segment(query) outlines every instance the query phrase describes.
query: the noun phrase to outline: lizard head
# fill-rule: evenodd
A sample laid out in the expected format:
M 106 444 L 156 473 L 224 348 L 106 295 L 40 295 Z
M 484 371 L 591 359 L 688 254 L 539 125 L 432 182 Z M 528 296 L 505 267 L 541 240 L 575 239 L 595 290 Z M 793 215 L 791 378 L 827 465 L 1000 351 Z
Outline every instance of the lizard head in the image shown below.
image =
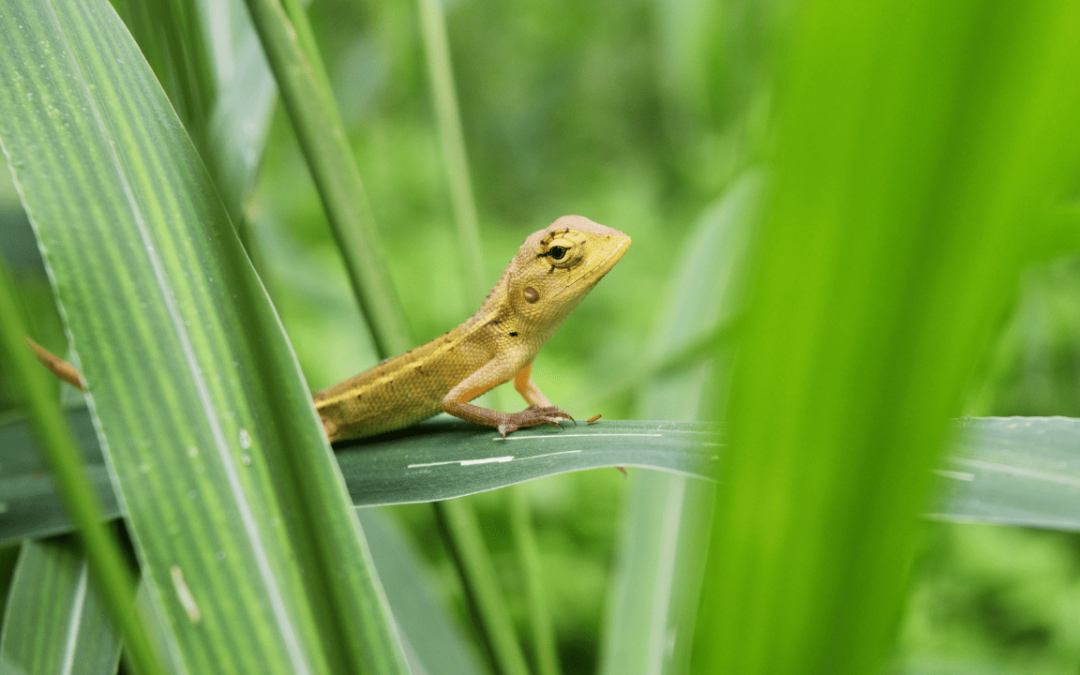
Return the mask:
M 571 215 L 559 218 L 546 228 L 530 235 L 519 250 L 510 268 L 509 287 L 510 303 L 522 323 L 554 330 L 600 280 L 622 257 L 631 242 L 630 237 L 618 230 L 598 224 L 584 217 Z

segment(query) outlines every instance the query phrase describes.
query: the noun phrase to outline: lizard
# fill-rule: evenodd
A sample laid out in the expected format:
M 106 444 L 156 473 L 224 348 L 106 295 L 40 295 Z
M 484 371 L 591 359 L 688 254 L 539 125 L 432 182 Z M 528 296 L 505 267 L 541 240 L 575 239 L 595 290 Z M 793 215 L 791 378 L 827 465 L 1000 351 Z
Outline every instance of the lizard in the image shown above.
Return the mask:
M 314 394 L 314 403 L 330 442 L 373 435 L 402 428 L 442 412 L 478 424 L 493 427 L 504 437 L 517 429 L 574 419 L 550 402 L 531 378 L 533 361 L 541 347 L 596 284 L 623 256 L 632 240 L 626 234 L 578 215 L 560 217 L 549 226 L 527 237 L 476 314 L 445 335 Z M 498 385 L 509 381 L 530 406 L 518 413 L 503 413 L 475 405 L 469 402 Z
M 531 378 L 533 360 L 541 347 L 596 284 L 621 259 L 631 241 L 628 235 L 580 216 L 562 216 L 546 228 L 528 236 L 476 314 L 446 335 L 312 395 L 327 437 L 332 442 L 373 435 L 405 427 L 443 411 L 468 421 L 496 428 L 503 438 L 514 430 L 546 423 L 555 425 L 574 418 L 551 403 Z M 518 413 L 504 413 L 469 404 L 471 400 L 510 379 L 530 407 Z M 84 378 L 74 367 L 26 337 L 39 360 L 59 378 L 84 391 Z

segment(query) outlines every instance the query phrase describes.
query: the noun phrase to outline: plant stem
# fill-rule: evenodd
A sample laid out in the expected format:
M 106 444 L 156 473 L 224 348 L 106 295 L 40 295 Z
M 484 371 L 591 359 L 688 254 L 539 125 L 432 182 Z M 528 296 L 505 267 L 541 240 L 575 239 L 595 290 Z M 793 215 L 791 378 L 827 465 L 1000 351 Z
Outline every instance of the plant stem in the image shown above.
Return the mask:
M 332 96 L 332 90 L 326 70 L 306 12 L 303 0 L 282 0 L 284 8 L 294 30 L 301 49 L 311 65 L 312 73 L 319 81 L 319 85 L 327 94 Z
M 417 0 L 428 63 L 431 89 L 455 218 L 461 260 L 465 262 L 467 290 L 476 300 L 483 298 L 488 289 L 483 280 L 484 263 L 477 214 L 456 93 L 444 14 L 438 0 Z M 501 662 L 501 671 L 508 673 L 519 667 L 525 668 L 520 646 L 505 608 L 506 603 L 493 575 L 494 565 L 477 523 L 475 512 L 467 499 L 435 504 L 437 518 L 447 520 L 446 510 L 453 514 L 449 519 L 459 524 L 442 527 L 449 549 L 456 551 L 468 551 L 468 555 L 454 555 L 471 606 L 478 617 L 494 661 Z M 550 653 L 540 655 L 541 664 L 557 661 L 551 636 L 552 632 L 546 613 L 529 612 L 534 634 L 548 636 L 545 646 Z M 527 513 L 527 502 L 519 506 L 525 510 L 525 517 L 510 520 L 513 540 L 532 542 L 535 554 L 535 538 Z M 497 408 L 501 405 L 501 390 L 489 393 L 489 404 Z M 528 582 L 539 582 L 539 576 L 523 566 L 523 576 Z M 529 598 L 542 596 L 540 588 L 529 585 Z M 478 579 L 491 580 L 480 589 L 474 581 Z
M 412 345 L 403 312 L 392 285 L 384 254 L 364 188 L 348 139 L 319 61 L 312 61 L 303 49 L 298 34 L 310 34 L 310 28 L 294 29 L 279 0 L 246 0 L 252 18 L 325 209 L 334 235 L 340 249 L 355 293 L 379 355 L 385 357 L 406 351 Z M 296 18 L 306 24 L 304 12 L 297 12 Z
M 463 583 L 470 608 L 481 629 L 496 675 L 528 675 L 529 671 L 511 621 L 508 608 L 495 580 L 495 571 L 485 547 L 475 512 L 463 498 L 433 503 L 437 519 Z
M 556 642 L 550 616 L 544 596 L 544 586 L 539 552 L 532 523 L 529 501 L 524 485 L 516 485 L 508 489 L 510 505 L 511 531 L 522 571 L 529 609 L 538 675 L 561 675 Z
M 24 400 L 32 429 L 39 443 L 66 508 L 83 541 L 89 562 L 89 570 L 125 639 L 125 651 L 129 656 L 131 669 L 145 675 L 165 674 L 163 664 L 151 641 L 135 604 L 135 581 L 119 545 L 108 532 L 102 507 L 81 463 L 81 454 L 43 370 L 35 363 L 23 339 L 25 324 L 19 312 L 13 283 L 5 264 L 0 260 L 0 324 L 5 327 L 0 333 L 0 361 L 16 394 Z
M 469 284 L 469 292 L 481 300 L 489 288 L 483 282 L 483 259 L 477 214 L 456 94 L 444 15 L 439 0 L 418 0 L 426 54 L 428 61 L 431 89 L 434 102 L 461 251 Z

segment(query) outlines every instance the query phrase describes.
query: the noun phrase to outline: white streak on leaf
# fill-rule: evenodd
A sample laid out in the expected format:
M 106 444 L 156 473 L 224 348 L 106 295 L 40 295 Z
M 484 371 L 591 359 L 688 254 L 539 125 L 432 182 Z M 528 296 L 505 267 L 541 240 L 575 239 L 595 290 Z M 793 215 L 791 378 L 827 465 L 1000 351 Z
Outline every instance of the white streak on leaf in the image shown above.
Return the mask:
M 665 434 L 657 433 L 624 433 L 612 434 L 608 433 L 602 434 L 576 434 L 557 433 L 553 434 L 530 436 L 511 436 L 506 438 L 496 437 L 491 440 L 496 441 L 529 440 L 555 438 L 599 437 L 603 438 L 614 437 L 661 437 Z
M 181 568 L 173 565 L 170 569 L 170 574 L 177 597 L 191 622 L 196 623 L 201 622 L 201 612 L 191 592 L 183 578 L 183 574 Z

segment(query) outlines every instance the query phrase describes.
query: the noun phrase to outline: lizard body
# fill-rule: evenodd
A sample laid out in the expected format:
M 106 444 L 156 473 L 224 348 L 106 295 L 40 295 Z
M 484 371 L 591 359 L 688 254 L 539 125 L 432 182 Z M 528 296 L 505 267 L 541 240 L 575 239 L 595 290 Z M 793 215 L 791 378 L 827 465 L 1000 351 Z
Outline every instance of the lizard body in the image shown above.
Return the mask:
M 631 242 L 626 234 L 579 216 L 565 216 L 528 237 L 476 314 L 447 334 L 313 395 L 328 438 L 333 441 L 366 436 L 405 427 L 443 411 L 471 422 L 495 427 L 503 435 L 520 428 L 572 418 L 551 403 L 531 379 L 532 362 L 540 348 L 597 282 L 618 262 Z M 530 406 L 519 413 L 502 413 L 470 404 L 470 400 L 509 380 Z

